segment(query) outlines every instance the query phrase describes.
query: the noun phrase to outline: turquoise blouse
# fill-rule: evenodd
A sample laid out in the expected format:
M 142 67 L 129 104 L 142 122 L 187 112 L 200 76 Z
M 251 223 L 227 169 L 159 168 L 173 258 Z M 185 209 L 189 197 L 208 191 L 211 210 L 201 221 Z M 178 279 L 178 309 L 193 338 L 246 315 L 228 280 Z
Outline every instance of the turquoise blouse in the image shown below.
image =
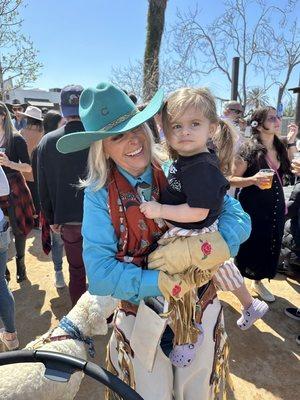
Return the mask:
M 158 284 L 159 271 L 149 270 L 144 270 L 134 264 L 117 261 L 115 257 L 117 250 L 117 239 L 108 209 L 108 193 L 105 187 L 95 192 L 89 187 L 85 189 L 83 223 L 82 227 L 83 243 L 83 257 L 89 284 L 89 293 L 96 295 L 108 295 L 138 304 L 140 300 L 150 296 L 161 296 Z M 232 257 L 236 255 L 240 245 L 249 237 L 251 229 L 251 219 L 243 210 L 239 202 L 233 198 L 226 195 L 224 199 L 224 207 L 219 219 L 219 231 L 227 243 Z M 145 181 L 150 184 L 152 183 L 152 171 L 150 166 L 140 177 L 134 177 L 124 170 L 119 168 L 124 177 L 134 186 L 139 182 Z

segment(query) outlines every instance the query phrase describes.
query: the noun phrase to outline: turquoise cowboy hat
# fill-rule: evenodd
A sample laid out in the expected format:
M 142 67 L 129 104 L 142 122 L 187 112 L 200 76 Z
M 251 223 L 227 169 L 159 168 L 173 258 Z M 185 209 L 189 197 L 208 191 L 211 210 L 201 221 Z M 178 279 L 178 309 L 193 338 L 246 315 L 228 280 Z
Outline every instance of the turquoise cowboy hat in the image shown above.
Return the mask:
M 144 110 L 140 111 L 125 93 L 112 84 L 103 82 L 94 87 L 85 89 L 80 96 L 79 105 L 79 114 L 86 132 L 77 132 L 68 134 L 59 139 L 57 143 L 57 147 L 58 151 L 65 154 L 82 150 L 88 148 L 93 142 L 131 130 L 150 119 L 161 109 L 163 102 L 163 91 L 159 89 Z

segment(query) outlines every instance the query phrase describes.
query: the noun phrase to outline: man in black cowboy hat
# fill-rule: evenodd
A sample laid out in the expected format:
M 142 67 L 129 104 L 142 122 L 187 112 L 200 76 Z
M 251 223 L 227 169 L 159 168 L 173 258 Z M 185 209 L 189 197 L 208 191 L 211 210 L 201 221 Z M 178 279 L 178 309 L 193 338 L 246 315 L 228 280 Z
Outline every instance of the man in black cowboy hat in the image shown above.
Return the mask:
M 87 164 L 88 149 L 65 156 L 57 151 L 56 146 L 57 141 L 62 137 L 74 132 L 85 131 L 79 116 L 79 98 L 83 88 L 80 86 L 71 85 L 62 89 L 61 96 L 61 108 L 62 114 L 67 122 L 66 125 L 54 131 L 49 133 L 43 137 L 38 147 L 38 186 L 42 210 L 53 232 L 60 233 L 64 242 L 66 255 L 69 265 L 70 280 L 69 289 L 72 305 L 75 305 L 80 296 L 86 291 L 86 281 L 85 270 L 82 255 L 82 244 L 81 227 L 83 215 L 83 190 L 79 190 L 77 186 L 80 178 L 84 178 Z M 57 271 L 55 279 L 55 287 L 62 287 L 63 279 L 62 271 Z
M 13 116 L 12 115 L 14 125 L 16 129 L 16 130 L 20 131 L 22 129 L 26 127 L 27 123 L 26 117 L 22 114 L 24 111 L 26 107 L 26 103 L 21 103 L 18 99 L 14 99 L 11 104 L 7 104 L 8 109 L 12 112 Z

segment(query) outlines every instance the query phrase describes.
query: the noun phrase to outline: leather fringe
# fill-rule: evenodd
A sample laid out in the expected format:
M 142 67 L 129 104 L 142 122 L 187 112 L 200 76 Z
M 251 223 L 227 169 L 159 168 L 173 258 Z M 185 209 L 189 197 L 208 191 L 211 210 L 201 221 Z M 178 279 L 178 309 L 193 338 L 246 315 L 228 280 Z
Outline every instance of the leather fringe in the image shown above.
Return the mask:
M 189 343 L 196 343 L 200 331 L 194 324 L 196 312 L 196 309 L 198 298 L 195 290 L 191 290 L 180 299 L 171 298 L 168 312 L 163 315 L 172 317 L 170 325 L 174 333 L 174 339 L 173 341 L 174 345 L 179 345 Z M 206 270 L 200 270 L 196 267 L 191 267 L 186 273 L 182 274 L 184 280 L 188 283 L 195 286 L 197 289 L 210 281 L 216 269 Z

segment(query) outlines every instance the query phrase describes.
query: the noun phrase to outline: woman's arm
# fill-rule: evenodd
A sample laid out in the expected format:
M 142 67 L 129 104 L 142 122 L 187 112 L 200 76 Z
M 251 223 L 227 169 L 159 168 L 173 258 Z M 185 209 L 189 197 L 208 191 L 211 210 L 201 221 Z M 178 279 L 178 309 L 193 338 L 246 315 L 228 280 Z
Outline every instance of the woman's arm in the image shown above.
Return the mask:
M 25 139 L 19 134 L 15 134 L 13 137 L 13 148 L 16 153 L 17 159 L 20 162 L 15 162 L 11 161 L 5 153 L 0 153 L 0 165 L 7 167 L 11 169 L 16 170 L 22 172 L 31 172 L 30 158 L 29 157 L 27 145 Z
M 292 161 L 294 157 L 294 154 L 298 152 L 296 145 L 296 141 L 298 132 L 298 126 L 295 124 L 293 123 L 288 125 L 287 140 L 287 149 L 289 160 Z
M 243 176 L 247 168 L 247 162 L 242 159 L 241 157 L 237 156 L 234 163 L 233 175 L 228 178 L 229 181 L 231 186 L 238 187 L 240 188 L 250 186 L 254 184 L 253 178 L 251 177 L 243 178 Z
M 100 295 L 110 295 L 117 298 L 134 302 L 138 302 L 145 297 L 161 295 L 158 285 L 158 271 L 143 270 L 132 263 L 121 262 L 116 259 L 117 249 L 117 239 L 108 210 L 107 201 L 107 191 L 103 189 L 97 192 L 93 192 L 86 188 L 84 200 L 84 211 L 82 231 L 83 239 L 83 257 L 89 283 L 89 290 L 91 294 Z
M 249 215 L 245 213 L 240 204 L 237 200 L 227 195 L 226 195 L 224 199 L 224 204 L 222 212 L 219 218 L 219 230 L 221 234 L 227 243 L 230 250 L 231 257 L 236 256 L 238 252 L 240 244 L 247 240 L 249 238 L 251 231 L 251 220 Z
M 233 171 L 233 175 L 228 178 L 229 182 L 230 182 L 230 186 L 241 188 L 248 187 L 252 185 L 255 185 L 259 187 L 265 185 L 263 184 L 269 183 L 269 178 L 267 178 L 263 176 L 261 176 L 259 172 L 256 174 L 252 176 L 248 177 L 243 177 L 243 176 L 247 169 L 248 165 L 246 161 L 244 160 L 239 156 L 238 155 L 235 159 L 234 167 Z
M 9 160 L 9 159 L 5 153 L 0 153 L 0 165 L 3 166 L 8 167 L 8 168 L 22 172 L 31 172 L 32 169 L 30 165 L 26 163 L 17 163 Z

